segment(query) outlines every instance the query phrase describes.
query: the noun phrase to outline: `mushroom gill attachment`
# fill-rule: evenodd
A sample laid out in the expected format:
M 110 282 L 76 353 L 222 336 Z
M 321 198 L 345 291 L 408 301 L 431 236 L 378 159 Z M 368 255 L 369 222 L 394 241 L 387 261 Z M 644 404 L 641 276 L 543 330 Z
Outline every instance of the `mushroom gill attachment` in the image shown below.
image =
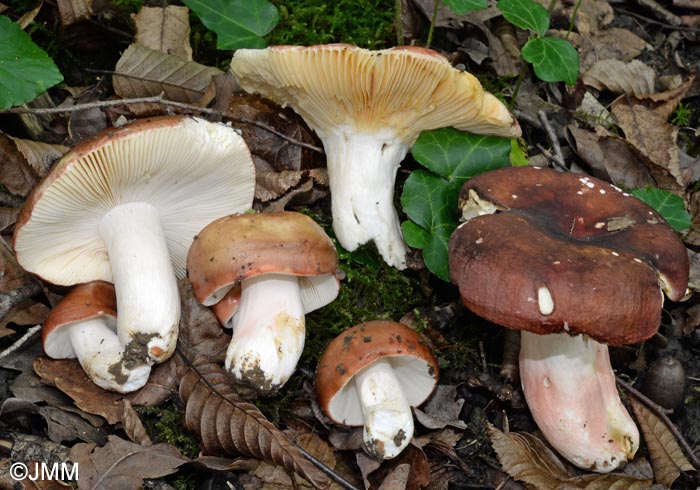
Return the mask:
M 461 190 L 460 207 L 464 221 L 453 233 L 449 246 L 451 279 L 458 285 L 463 303 L 481 317 L 506 327 L 522 330 L 520 361 L 521 382 L 530 411 L 548 441 L 561 455 L 580 467 L 609 473 L 635 454 L 639 439 L 638 431 L 619 398 L 606 346 L 639 342 L 652 336 L 659 327 L 664 294 L 676 301 L 685 295 L 689 271 L 685 245 L 657 212 L 639 200 L 608 183 L 588 176 L 533 167 L 515 167 L 491 171 L 468 180 Z
M 225 361 L 226 368 L 240 383 L 249 385 L 261 391 L 272 391 L 282 387 L 294 371 L 303 350 L 305 339 L 305 314 L 327 305 L 338 295 L 339 283 L 336 273 L 338 259 L 334 246 L 321 227 L 310 218 L 300 213 L 283 211 L 276 213 L 246 214 L 223 217 L 211 223 L 200 232 L 188 254 L 188 275 L 196 297 L 204 306 L 211 306 L 222 324 L 233 326 L 233 335 Z
M 440 54 L 432 50 L 408 46 L 372 51 L 345 44 L 331 44 L 315 46 L 276 46 L 263 49 L 238 49 L 232 58 L 231 68 L 242 88 L 251 93 L 257 93 L 283 106 L 291 106 L 321 138 L 326 154 L 332 201 L 333 227 L 340 244 L 350 251 L 372 240 L 387 263 L 401 269 L 406 267 L 406 247 L 393 201 L 394 180 L 401 162 L 421 131 L 450 126 L 477 134 L 510 137 L 520 136 L 520 128 L 505 106 L 485 90 L 473 75 L 456 69 Z
M 438 380 L 438 364 L 431 351 L 418 333 L 406 326 L 392 321 L 369 321 L 348 329 L 333 340 L 325 350 L 317 366 L 315 389 L 320 406 L 326 415 L 335 423 L 352 426 L 364 426 L 363 437 L 365 448 L 371 455 L 381 459 L 389 459 L 398 455 L 410 443 L 414 428 L 411 407 L 420 405 L 432 392 Z

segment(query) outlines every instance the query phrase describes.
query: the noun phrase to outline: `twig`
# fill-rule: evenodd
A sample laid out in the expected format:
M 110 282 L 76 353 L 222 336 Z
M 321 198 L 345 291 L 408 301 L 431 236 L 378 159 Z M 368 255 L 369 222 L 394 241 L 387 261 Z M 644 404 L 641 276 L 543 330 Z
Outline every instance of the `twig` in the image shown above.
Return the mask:
M 553 161 L 560 164 L 565 170 L 566 168 L 565 161 L 559 141 L 555 130 L 550 123 L 544 111 L 538 110 L 537 115 L 547 136 L 549 142 L 552 148 L 554 156 Z
M 647 9 L 657 18 L 663 21 L 675 26 L 679 26 L 682 22 L 681 18 L 668 10 L 659 4 L 654 0 L 634 0 L 635 3 L 640 6 Z
M 41 287 L 37 282 L 32 280 L 16 289 L 6 292 L 0 292 L 0 320 L 3 320 L 15 306 L 37 294 L 41 291 Z
M 180 102 L 168 100 L 163 98 L 163 94 L 155 96 L 125 99 L 98 101 L 78 104 L 66 107 L 36 108 L 32 108 L 18 107 L 0 110 L 0 114 L 55 114 L 76 112 L 88 109 L 110 107 L 128 105 L 142 103 L 150 103 L 164 105 L 221 117 L 226 116 L 235 121 L 246 124 L 250 124 L 269 132 L 293 144 L 324 155 L 324 150 L 316 146 L 303 142 L 284 134 L 269 126 L 261 122 L 245 118 L 229 116 L 217 110 Z
M 648 23 L 662 27 L 667 29 L 688 32 L 700 32 L 700 28 L 691 27 L 685 26 L 680 25 L 680 26 L 670 24 L 663 22 L 657 21 L 648 17 L 642 15 L 622 8 L 616 8 L 616 11 L 642 20 Z
M 697 469 L 700 468 L 700 461 L 688 443 L 673 423 L 668 417 L 664 408 L 658 405 L 632 386 L 616 376 L 616 383 L 622 387 L 636 398 L 657 416 L 667 427 L 688 457 L 693 466 Z
M 545 148 L 539 143 L 537 143 L 536 146 L 544 154 L 546 158 L 550 160 L 557 169 L 561 171 L 569 171 L 564 162 L 559 160 L 552 152 Z
M 0 360 L 6 357 L 14 352 L 24 345 L 35 333 L 41 330 L 42 326 L 40 325 L 35 325 L 27 330 L 24 335 L 7 348 L 0 353 Z

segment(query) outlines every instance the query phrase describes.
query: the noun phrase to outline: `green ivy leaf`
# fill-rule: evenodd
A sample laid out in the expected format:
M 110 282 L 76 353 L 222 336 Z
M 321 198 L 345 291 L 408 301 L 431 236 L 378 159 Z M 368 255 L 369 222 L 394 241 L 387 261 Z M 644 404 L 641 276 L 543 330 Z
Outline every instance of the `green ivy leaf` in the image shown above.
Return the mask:
M 546 8 L 532 0 L 499 0 L 497 6 L 507 21 L 518 27 L 531 30 L 540 36 L 544 36 L 549 28 L 550 16 Z
M 30 36 L 23 31 L 19 26 L 6 16 L 0 16 L 0 108 L 7 108 L 28 102 L 51 87 L 62 81 L 63 77 L 51 58 L 31 40 Z
M 488 5 L 488 0 L 444 0 L 444 3 L 454 12 L 459 15 L 461 15 L 471 11 L 478 10 L 486 9 Z
M 527 156 L 522 148 L 519 143 L 518 139 L 512 138 L 511 143 L 510 158 L 509 158 L 511 166 L 525 166 L 529 165 L 529 162 Z
M 264 48 L 266 43 L 262 37 L 269 33 L 279 21 L 279 13 L 277 7 L 266 0 L 182 0 L 188 7 L 197 14 L 204 25 L 217 34 L 217 48 L 223 50 L 233 50 L 241 48 Z
M 673 229 L 680 232 L 688 229 L 692 225 L 691 218 L 686 209 L 685 204 L 682 198 L 668 191 L 656 188 L 639 188 L 631 191 L 632 194 L 656 210 L 668 223 Z
M 532 38 L 522 47 L 521 54 L 526 61 L 532 63 L 535 73 L 544 82 L 556 82 L 563 81 L 570 85 L 574 85 L 579 75 L 579 59 L 577 51 L 570 42 L 564 39 L 551 37 Z
M 449 282 L 448 241 L 457 224 L 458 216 L 457 204 L 459 193 L 462 185 L 468 178 L 488 170 L 503 167 L 508 165 L 511 148 L 510 140 L 505 138 L 480 136 L 462 132 L 449 127 L 421 133 L 412 150 L 413 157 L 428 169 L 418 169 L 409 176 L 404 185 L 401 197 L 401 203 L 404 211 L 410 220 L 402 224 L 404 238 L 410 246 L 422 249 L 426 267 L 439 278 Z

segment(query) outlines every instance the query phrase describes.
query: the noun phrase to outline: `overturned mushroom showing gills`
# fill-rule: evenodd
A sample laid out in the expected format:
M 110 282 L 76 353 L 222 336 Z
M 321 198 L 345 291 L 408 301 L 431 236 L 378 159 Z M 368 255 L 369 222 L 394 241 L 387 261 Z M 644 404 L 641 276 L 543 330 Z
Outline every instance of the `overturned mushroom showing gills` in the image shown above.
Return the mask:
M 177 279 L 184 276 L 186 255 L 195 234 L 209 222 L 221 216 L 249 209 L 252 203 L 255 179 L 252 158 L 242 138 L 231 127 L 185 116 L 144 119 L 122 127 L 109 129 L 75 147 L 62 158 L 28 198 L 17 222 L 14 243 L 18 262 L 26 269 L 55 284 L 70 285 L 98 280 L 115 283 L 118 308 L 117 334 L 126 351 L 147 363 L 162 362 L 170 356 L 175 348 L 180 310 Z
M 512 137 L 520 135 L 519 126 L 503 104 L 482 88 L 478 80 L 470 74 L 453 68 L 446 59 L 435 51 L 414 47 L 400 47 L 378 51 L 371 51 L 344 44 L 305 47 L 297 46 L 278 46 L 260 50 L 240 49 L 235 52 L 231 68 L 244 90 L 261 95 L 298 112 L 322 140 L 326 154 L 332 201 L 333 227 L 340 244 L 349 251 L 372 240 L 386 262 L 401 269 L 405 268 L 406 247 L 393 201 L 394 182 L 399 165 L 421 131 L 449 126 L 479 134 Z
M 465 220 L 452 235 L 449 248 L 451 279 L 458 284 L 463 303 L 478 315 L 506 327 L 521 330 L 520 374 L 523 390 L 533 418 L 551 445 L 564 457 L 581 468 L 607 473 L 633 457 L 639 445 L 639 432 L 619 399 L 606 344 L 616 345 L 640 342 L 656 333 L 660 322 L 664 291 L 672 301 L 684 297 L 688 280 L 688 260 L 684 244 L 658 213 L 634 197 L 605 182 L 587 176 L 531 167 L 520 167 L 490 171 L 468 181 L 461 190 L 460 205 Z
M 305 314 L 322 307 L 331 302 L 338 294 L 339 282 L 336 276 L 337 254 L 331 241 L 320 226 L 307 216 L 296 211 L 228 216 L 212 222 L 199 233 L 189 252 L 187 262 L 188 275 L 197 299 L 206 306 L 221 304 L 216 310 L 217 316 L 224 325 L 230 322 L 233 328 L 233 335 L 225 361 L 226 368 L 240 382 L 262 391 L 276 390 L 282 386 L 294 372 L 305 342 Z
M 42 338 L 44 350 L 48 356 L 56 359 L 77 358 L 86 373 L 94 383 L 104 389 L 125 393 L 137 390 L 147 382 L 150 371 L 149 365 L 126 359 L 124 349 L 116 334 L 116 299 L 113 285 L 102 281 L 95 281 L 89 283 L 77 285 L 52 309 L 45 322 L 42 331 Z
M 418 333 L 406 326 L 392 321 L 370 321 L 356 326 L 342 333 L 331 342 L 322 355 L 317 368 L 315 390 L 320 406 L 329 418 L 336 423 L 351 426 L 364 426 L 363 438 L 367 451 L 374 456 L 383 459 L 390 459 L 401 453 L 412 439 L 414 427 L 411 407 L 418 406 L 426 400 L 433 390 L 438 381 L 438 364 L 431 351 Z

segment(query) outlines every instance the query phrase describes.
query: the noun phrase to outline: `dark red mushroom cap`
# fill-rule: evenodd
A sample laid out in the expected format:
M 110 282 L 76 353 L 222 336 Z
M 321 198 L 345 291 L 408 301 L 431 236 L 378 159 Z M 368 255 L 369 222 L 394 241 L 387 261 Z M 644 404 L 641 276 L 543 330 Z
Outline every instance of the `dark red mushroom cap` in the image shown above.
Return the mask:
M 653 335 L 659 327 L 664 290 L 671 300 L 681 299 L 686 291 L 689 272 L 687 253 L 681 240 L 658 213 L 641 201 L 610 184 L 588 176 L 532 167 L 513 167 L 488 172 L 469 180 L 461 190 L 460 206 L 467 220 L 452 235 L 449 247 L 451 279 L 459 286 L 462 300 L 467 307 L 484 318 L 507 327 L 542 334 L 557 333 L 586 334 L 599 341 L 614 344 L 636 343 Z M 490 207 L 491 214 L 481 214 L 478 208 Z

